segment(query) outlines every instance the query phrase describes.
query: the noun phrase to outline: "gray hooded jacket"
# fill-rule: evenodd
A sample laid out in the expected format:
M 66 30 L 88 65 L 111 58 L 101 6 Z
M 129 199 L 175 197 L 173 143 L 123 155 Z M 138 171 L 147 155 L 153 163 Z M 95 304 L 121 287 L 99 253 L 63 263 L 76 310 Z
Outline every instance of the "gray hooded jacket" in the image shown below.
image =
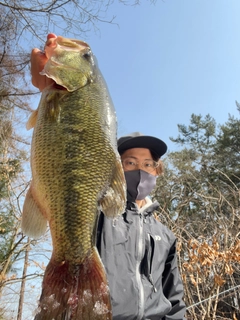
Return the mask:
M 158 206 L 157 201 L 148 205 L 140 211 L 135 203 L 127 203 L 127 211 L 120 217 L 114 220 L 108 219 L 101 213 L 98 226 L 97 247 L 106 270 L 109 283 L 112 304 L 113 316 L 113 320 L 158 320 L 162 319 L 167 320 L 185 320 L 184 314 L 186 310 L 185 305 L 182 299 L 183 295 L 183 287 L 177 265 L 176 238 L 170 230 L 153 217 L 153 212 Z

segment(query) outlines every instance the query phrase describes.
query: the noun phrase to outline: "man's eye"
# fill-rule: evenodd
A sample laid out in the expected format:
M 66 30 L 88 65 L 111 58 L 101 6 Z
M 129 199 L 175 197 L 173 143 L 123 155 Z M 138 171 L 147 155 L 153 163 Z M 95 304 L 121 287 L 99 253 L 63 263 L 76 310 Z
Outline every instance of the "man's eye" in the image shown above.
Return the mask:
M 145 161 L 144 166 L 150 168 L 148 167 L 153 167 L 153 163 L 151 162 L 146 162 Z

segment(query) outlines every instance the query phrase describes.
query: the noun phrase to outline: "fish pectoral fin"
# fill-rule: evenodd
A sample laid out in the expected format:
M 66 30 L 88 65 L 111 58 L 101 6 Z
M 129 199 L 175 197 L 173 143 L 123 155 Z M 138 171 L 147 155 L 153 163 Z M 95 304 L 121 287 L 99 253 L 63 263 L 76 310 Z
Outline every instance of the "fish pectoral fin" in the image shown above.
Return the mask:
M 31 113 L 31 114 L 26 124 L 26 129 L 29 130 L 33 128 L 33 126 L 34 128 L 37 120 L 38 110 L 39 109 L 35 110 Z
M 30 187 L 27 193 L 23 207 L 21 226 L 23 233 L 32 238 L 38 239 L 36 238 L 38 238 L 46 232 L 47 226 L 47 220 L 43 215 L 38 206 L 32 195 L 31 188 L 32 187 Z
M 115 168 L 113 171 L 112 180 L 106 192 L 100 202 L 101 208 L 104 214 L 108 217 L 115 217 L 121 214 L 125 211 L 126 201 L 126 185 L 125 178 L 121 163 L 119 159 L 117 159 Z

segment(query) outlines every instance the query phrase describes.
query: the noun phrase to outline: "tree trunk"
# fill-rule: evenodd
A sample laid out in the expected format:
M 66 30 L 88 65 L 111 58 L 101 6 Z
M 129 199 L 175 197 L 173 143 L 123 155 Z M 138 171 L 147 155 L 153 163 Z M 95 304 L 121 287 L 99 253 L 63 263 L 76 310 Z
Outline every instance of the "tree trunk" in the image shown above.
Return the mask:
M 24 264 L 22 276 L 22 279 L 20 292 L 19 303 L 18 307 L 17 320 L 22 320 L 23 303 L 24 299 L 24 294 L 26 281 L 26 277 L 28 264 L 28 259 L 30 246 L 30 242 L 28 238 L 28 243 L 26 247 L 25 253 Z

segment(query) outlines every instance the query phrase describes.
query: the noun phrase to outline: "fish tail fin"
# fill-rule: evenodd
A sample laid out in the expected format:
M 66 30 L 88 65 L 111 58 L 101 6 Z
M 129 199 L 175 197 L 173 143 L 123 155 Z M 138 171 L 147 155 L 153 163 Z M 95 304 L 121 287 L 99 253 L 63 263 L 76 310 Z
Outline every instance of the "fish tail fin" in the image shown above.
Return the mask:
M 110 296 L 105 271 L 96 248 L 94 247 L 90 256 L 89 256 L 79 265 L 72 265 L 66 262 L 60 265 L 55 265 L 53 257 L 50 261 L 45 272 L 42 288 L 42 292 L 37 313 L 34 320 L 69 320 L 75 320 L 79 319 L 86 320 L 111 320 L 112 318 Z

